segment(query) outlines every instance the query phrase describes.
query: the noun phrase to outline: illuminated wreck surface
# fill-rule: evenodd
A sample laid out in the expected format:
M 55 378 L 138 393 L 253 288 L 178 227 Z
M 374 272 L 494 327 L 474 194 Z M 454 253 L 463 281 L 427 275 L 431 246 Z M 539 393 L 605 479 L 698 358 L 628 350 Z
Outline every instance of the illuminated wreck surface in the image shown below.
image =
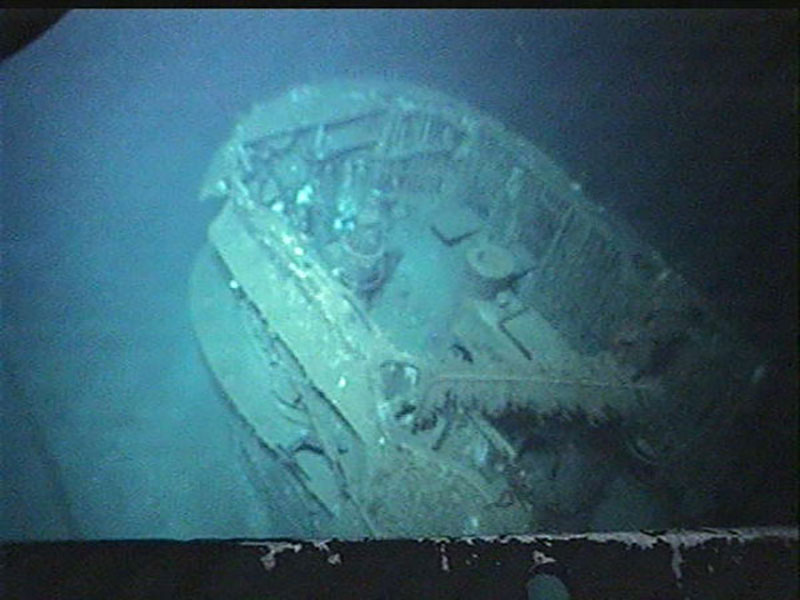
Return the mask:
M 723 448 L 735 418 L 753 402 L 766 370 L 759 357 L 673 267 L 623 223 L 586 197 L 578 184 L 534 146 L 492 118 L 435 91 L 401 83 L 338 81 L 296 88 L 246 114 L 213 158 L 201 196 L 222 202 L 191 279 L 192 318 L 205 358 L 236 416 L 240 460 L 264 506 L 281 505 L 300 536 L 377 537 L 452 536 L 664 526 L 692 521 L 707 510 L 719 485 L 734 466 Z M 278 486 L 266 465 L 280 464 L 285 480 Z M 637 521 L 636 506 L 661 506 Z

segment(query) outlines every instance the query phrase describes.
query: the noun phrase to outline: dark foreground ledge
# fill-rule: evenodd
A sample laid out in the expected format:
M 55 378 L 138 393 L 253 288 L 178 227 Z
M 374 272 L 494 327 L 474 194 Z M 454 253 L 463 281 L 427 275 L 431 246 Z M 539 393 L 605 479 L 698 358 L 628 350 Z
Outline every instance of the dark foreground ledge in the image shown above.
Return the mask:
M 564 598 L 579 599 L 656 598 L 660 600 L 691 598 L 768 598 L 772 600 L 798 597 L 798 528 L 775 527 L 749 529 L 521 536 L 451 539 L 356 541 L 189 541 L 41 542 L 3 544 L 0 598 L 109 598 L 122 599 L 145 598 L 365 598 Z M 561 591 L 540 592 L 554 583 Z

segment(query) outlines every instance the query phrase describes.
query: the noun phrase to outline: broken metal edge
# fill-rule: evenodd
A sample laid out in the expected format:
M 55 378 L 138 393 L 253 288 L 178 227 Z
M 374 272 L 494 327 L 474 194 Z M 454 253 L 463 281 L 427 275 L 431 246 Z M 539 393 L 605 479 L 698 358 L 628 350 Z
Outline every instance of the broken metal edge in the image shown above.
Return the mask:
M 797 598 L 798 527 L 771 526 L 640 532 L 557 533 L 459 538 L 324 540 L 256 539 L 172 541 L 165 540 L 7 543 L 0 548 L 0 592 L 14 598 L 96 598 L 127 597 L 218 598 L 239 597 L 300 598 L 524 598 L 541 583 L 559 581 L 563 592 L 559 598 L 579 599 L 658 598 L 662 600 L 693 598 L 781 599 Z M 146 595 L 130 595 L 132 590 L 146 591 Z

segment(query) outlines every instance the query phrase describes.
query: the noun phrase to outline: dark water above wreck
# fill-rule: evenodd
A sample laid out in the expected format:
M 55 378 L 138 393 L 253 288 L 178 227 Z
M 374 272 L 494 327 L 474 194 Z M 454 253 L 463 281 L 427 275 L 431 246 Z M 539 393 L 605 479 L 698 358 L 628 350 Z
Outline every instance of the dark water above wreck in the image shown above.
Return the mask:
M 277 515 L 255 518 L 257 500 L 236 468 L 235 441 L 226 424 L 226 411 L 203 364 L 189 320 L 186 280 L 216 207 L 195 200 L 205 167 L 240 112 L 297 84 L 344 76 L 406 80 L 437 88 L 499 118 L 556 158 L 593 199 L 623 216 L 731 316 L 776 365 L 788 365 L 796 342 L 797 100 L 796 20 L 791 13 L 463 12 L 78 12 L 73 13 L 2 66 L 3 181 L 2 210 L 3 521 L 0 531 L 4 539 L 267 536 L 297 533 Z M 741 468 L 747 478 L 756 461 L 765 496 L 718 517 L 730 524 L 792 523 L 793 447 L 771 432 L 790 393 L 777 386 L 774 412 L 752 416 L 765 439 L 753 440 Z

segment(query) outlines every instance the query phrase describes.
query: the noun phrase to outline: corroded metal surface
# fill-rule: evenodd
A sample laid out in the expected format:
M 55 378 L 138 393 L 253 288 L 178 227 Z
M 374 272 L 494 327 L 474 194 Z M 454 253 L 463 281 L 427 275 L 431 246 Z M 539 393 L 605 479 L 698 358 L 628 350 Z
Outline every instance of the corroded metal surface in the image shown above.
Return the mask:
M 208 361 L 234 405 L 266 447 L 279 456 L 330 516 L 332 532 L 386 536 L 523 532 L 543 526 L 554 507 L 544 486 L 560 485 L 535 474 L 550 468 L 530 451 L 531 423 L 573 422 L 590 429 L 617 428 L 616 452 L 659 467 L 686 459 L 685 448 L 699 449 L 708 433 L 750 400 L 760 366 L 757 357 L 660 256 L 583 195 L 581 188 L 536 148 L 488 116 L 439 93 L 400 83 L 335 82 L 296 88 L 271 102 L 252 108 L 214 158 L 200 196 L 222 200 L 223 207 L 209 229 L 209 241 L 219 263 L 219 283 L 240 307 L 249 326 L 226 331 L 208 325 L 213 307 L 195 310 L 195 321 Z M 237 336 L 260 338 L 261 356 L 246 369 L 231 369 Z M 554 468 L 598 463 L 575 441 L 557 446 Z M 277 394 L 261 377 L 273 361 L 289 366 L 282 379 L 297 384 Z M 503 418 L 525 414 L 524 427 Z M 702 464 L 694 476 L 699 476 L 720 466 Z

